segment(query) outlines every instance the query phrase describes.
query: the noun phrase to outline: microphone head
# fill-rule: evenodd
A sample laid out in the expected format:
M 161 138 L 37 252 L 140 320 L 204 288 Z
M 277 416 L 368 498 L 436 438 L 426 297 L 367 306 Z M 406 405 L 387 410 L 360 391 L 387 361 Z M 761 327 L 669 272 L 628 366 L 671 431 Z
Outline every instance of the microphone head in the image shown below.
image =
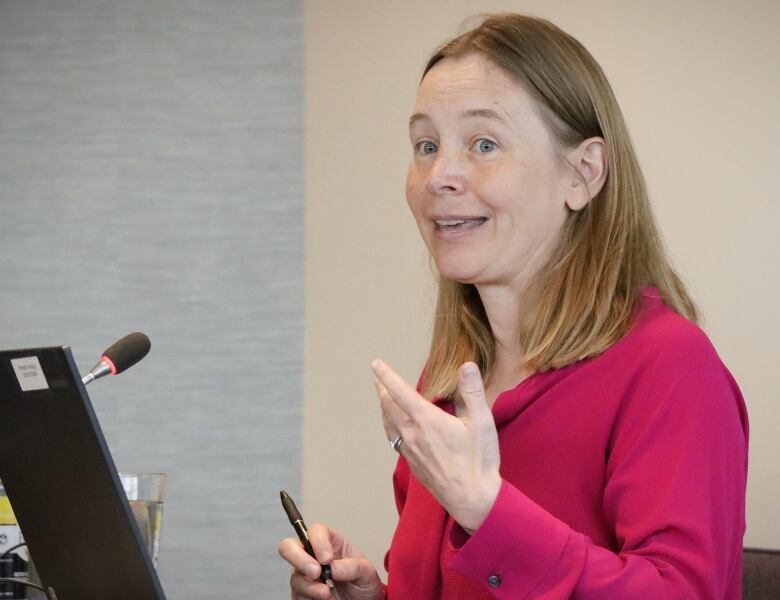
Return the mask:
M 132 366 L 146 356 L 150 349 L 151 345 L 149 338 L 143 332 L 134 332 L 125 336 L 106 349 L 103 354 L 103 358 L 107 359 L 113 366 L 112 370 L 113 374 L 118 374 Z

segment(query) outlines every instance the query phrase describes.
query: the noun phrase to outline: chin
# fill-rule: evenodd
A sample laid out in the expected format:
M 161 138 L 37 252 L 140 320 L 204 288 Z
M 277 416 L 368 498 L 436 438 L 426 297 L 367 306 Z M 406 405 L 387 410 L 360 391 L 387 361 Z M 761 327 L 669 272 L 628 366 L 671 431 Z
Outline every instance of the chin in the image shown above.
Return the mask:
M 458 248 L 460 249 L 437 249 L 442 251 L 431 254 L 440 276 L 465 284 L 475 284 L 482 279 L 490 268 L 490 259 L 480 255 L 473 249 Z
M 461 264 L 459 267 L 453 268 L 449 265 L 450 269 L 445 266 L 445 268 L 437 264 L 437 269 L 440 276 L 463 284 L 475 284 L 479 278 L 477 272 L 466 269 L 465 270 Z

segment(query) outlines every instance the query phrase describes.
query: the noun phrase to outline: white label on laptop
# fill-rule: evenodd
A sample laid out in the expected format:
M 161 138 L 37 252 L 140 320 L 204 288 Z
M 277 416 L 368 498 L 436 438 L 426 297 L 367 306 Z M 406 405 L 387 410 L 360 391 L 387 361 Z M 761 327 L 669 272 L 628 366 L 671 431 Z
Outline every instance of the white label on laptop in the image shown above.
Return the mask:
M 10 361 L 14 370 L 22 391 L 29 391 L 50 389 L 37 356 L 26 357 L 11 359 Z
M 0 526 L 0 552 L 4 553 L 14 546 L 23 541 L 22 535 L 18 525 L 12 524 L 4 524 Z M 17 549 L 16 553 L 19 553 Z

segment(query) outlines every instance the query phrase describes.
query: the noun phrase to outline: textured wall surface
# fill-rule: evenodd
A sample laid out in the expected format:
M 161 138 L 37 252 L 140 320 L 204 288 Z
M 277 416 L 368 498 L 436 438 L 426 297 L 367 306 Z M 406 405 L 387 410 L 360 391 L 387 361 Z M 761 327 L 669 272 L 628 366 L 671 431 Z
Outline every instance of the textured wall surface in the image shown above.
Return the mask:
M 203 1 L 2 0 L 0 12 L 0 347 L 71 344 L 80 368 L 87 371 L 107 344 L 130 330 L 144 330 L 153 341 L 150 357 L 117 379 L 95 382 L 89 392 L 120 470 L 165 471 L 170 477 L 161 541 L 160 574 L 169 599 L 286 597 L 288 571 L 274 552 L 279 538 L 289 532 L 278 502 L 279 488 L 299 493 L 303 294 L 303 262 L 301 6 L 284 0 Z

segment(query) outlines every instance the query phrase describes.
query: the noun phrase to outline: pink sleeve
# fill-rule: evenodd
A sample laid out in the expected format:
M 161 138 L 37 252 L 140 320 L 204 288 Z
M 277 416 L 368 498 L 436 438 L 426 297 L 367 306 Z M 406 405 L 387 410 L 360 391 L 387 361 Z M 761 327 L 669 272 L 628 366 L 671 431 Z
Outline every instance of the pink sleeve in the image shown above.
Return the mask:
M 491 513 L 470 539 L 459 527 L 456 532 L 464 538 L 452 541 L 459 548 L 451 568 L 479 583 L 496 598 L 561 600 L 572 598 L 581 600 L 662 599 L 728 600 L 741 598 L 741 563 L 747 457 L 747 418 L 739 391 L 703 334 L 680 340 L 637 374 L 632 393 L 616 417 L 606 458 L 606 477 L 602 509 L 613 530 L 619 552 L 614 552 L 594 544 L 587 536 L 574 530 L 529 499 L 522 491 L 504 481 Z
M 393 486 L 395 502 L 398 514 L 401 515 L 405 504 L 409 484 L 410 470 L 405 460 L 399 455 L 393 475 Z M 384 561 L 385 570 L 389 572 L 390 548 L 385 552 Z

